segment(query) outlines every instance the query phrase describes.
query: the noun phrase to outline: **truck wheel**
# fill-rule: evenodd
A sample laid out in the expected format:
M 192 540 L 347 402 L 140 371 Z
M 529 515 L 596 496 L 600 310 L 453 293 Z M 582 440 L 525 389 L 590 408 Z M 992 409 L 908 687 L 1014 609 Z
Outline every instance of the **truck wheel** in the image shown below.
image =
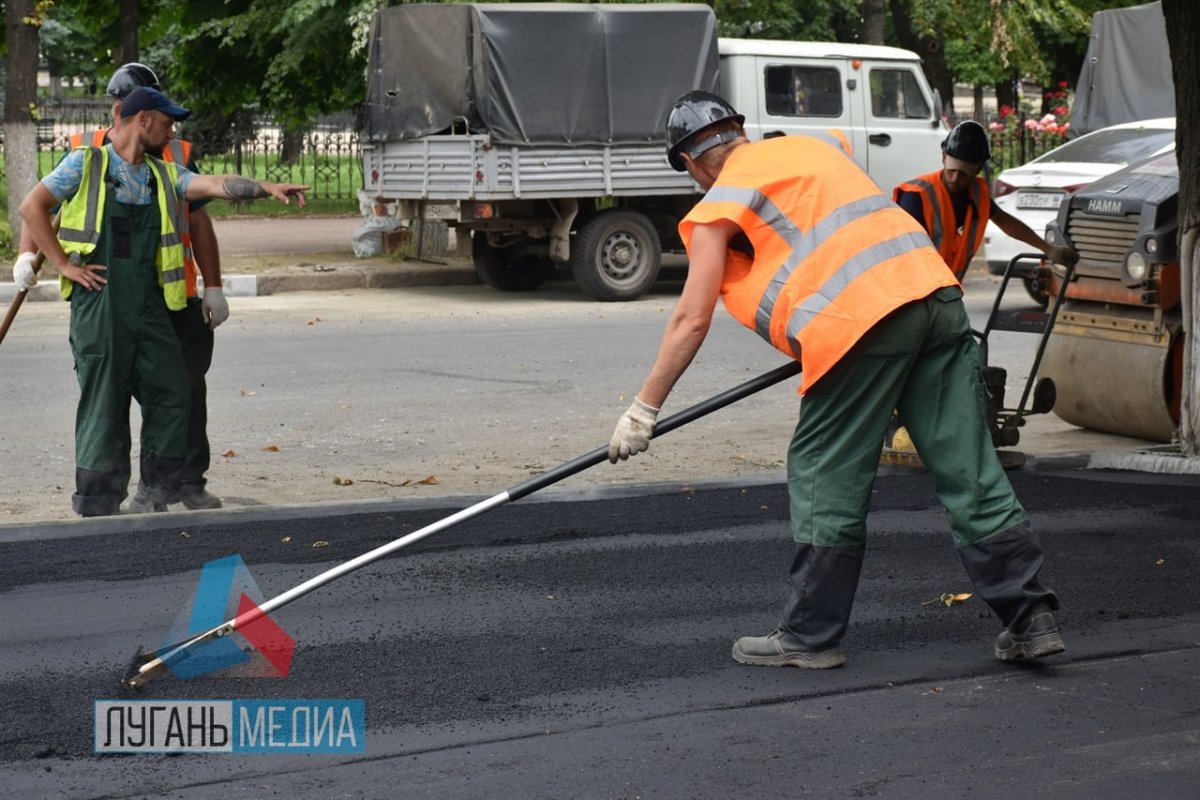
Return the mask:
M 486 235 L 477 232 L 473 237 L 473 259 L 476 272 L 482 282 L 501 291 L 523 292 L 537 289 L 550 278 L 556 265 L 549 258 L 527 255 L 524 245 L 519 243 L 503 248 L 494 247 L 488 243 Z
M 661 245 L 659 237 L 653 226 L 643 214 L 626 210 L 612 210 L 602 213 L 585 223 L 578 233 L 572 246 L 571 265 L 574 279 L 592 298 L 603 301 L 611 301 L 635 299 L 647 291 L 656 279 L 661 265 Z

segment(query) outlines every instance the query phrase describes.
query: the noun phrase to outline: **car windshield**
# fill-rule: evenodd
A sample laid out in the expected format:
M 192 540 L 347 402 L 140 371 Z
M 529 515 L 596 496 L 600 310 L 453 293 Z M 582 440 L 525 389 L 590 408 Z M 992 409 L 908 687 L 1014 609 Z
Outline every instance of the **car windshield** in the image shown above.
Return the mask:
M 1076 162 L 1126 164 L 1149 157 L 1162 148 L 1171 144 L 1175 138 L 1175 130 L 1129 128 L 1097 132 L 1093 135 L 1078 139 L 1061 146 L 1037 159 L 1038 163 Z

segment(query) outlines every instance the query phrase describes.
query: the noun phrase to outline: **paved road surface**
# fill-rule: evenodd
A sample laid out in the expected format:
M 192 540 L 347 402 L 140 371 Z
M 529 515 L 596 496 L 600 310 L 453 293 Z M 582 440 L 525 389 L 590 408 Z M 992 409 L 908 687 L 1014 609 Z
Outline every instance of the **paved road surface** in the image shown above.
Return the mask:
M 363 698 L 368 711 L 366 756 L 91 756 L 92 700 L 116 696 L 123 663 L 138 642 L 155 644 L 192 592 L 202 562 L 239 551 L 268 596 L 457 508 L 396 504 L 371 515 L 333 504 L 288 514 L 196 515 L 180 526 L 79 535 L 67 530 L 0 544 L 0 781 L 14 798 L 229 797 L 582 798 L 781 796 L 923 798 L 1193 798 L 1200 781 L 1200 601 L 1196 588 L 1200 493 L 1195 479 L 1077 473 L 1061 464 L 1055 470 L 1015 474 L 1016 486 L 1049 550 L 1046 578 L 1061 595 L 1068 654 L 1025 667 L 999 664 L 989 654 L 997 623 L 975 597 L 951 608 L 928 602 L 944 592 L 970 591 L 924 476 L 885 476 L 877 483 L 868 556 L 843 669 L 821 673 L 737 666 L 729 659 L 729 642 L 739 634 L 767 631 L 776 617 L 788 552 L 785 492 L 780 484 L 746 484 L 541 502 L 533 498 L 492 511 L 297 601 L 275 615 L 299 645 L 287 680 L 163 679 L 149 685 L 140 698 Z

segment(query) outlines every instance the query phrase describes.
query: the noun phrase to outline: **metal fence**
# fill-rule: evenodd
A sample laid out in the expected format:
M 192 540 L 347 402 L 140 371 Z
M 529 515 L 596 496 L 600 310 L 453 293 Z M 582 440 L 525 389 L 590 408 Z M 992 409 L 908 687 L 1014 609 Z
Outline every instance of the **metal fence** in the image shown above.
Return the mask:
M 302 136 L 298 147 L 284 140 L 283 132 L 268 119 L 256 119 L 250 135 L 233 140 L 207 141 L 202 138 L 191 139 L 201 171 L 210 174 L 238 174 L 269 181 L 302 183 L 313 187 L 307 195 L 312 199 L 355 201 L 363 183 L 360 138 L 347 117 L 319 120 Z M 42 106 L 37 126 L 38 151 L 49 155 L 39 158 L 40 177 L 47 173 L 70 148 L 71 134 L 94 131 L 109 124 L 109 104 L 92 101 L 74 101 Z M 283 154 L 290 150 L 293 155 L 287 160 Z
M 1059 127 L 1056 120 L 1047 126 L 1043 125 L 1042 118 L 1030 116 L 1022 110 L 998 119 L 979 120 L 989 131 L 992 153 L 992 168 L 997 172 L 1026 163 L 1065 143 L 1067 139 L 1067 133 Z
M 268 119 L 255 119 L 250 135 L 233 141 L 207 142 L 202 138 L 193 139 L 202 171 L 211 174 L 239 174 L 270 181 L 304 183 L 312 186 L 310 198 L 354 202 L 363 182 L 360 138 L 348 115 L 317 121 L 311 130 L 305 133 L 299 147 L 286 147 L 282 132 Z M 69 136 L 76 132 L 94 130 L 108 124 L 109 104 L 102 100 L 66 100 L 53 104 L 42 104 L 42 117 L 37 124 L 39 149 L 52 155 L 39 161 L 43 175 L 69 150 Z M 990 171 L 994 173 L 1025 163 L 1066 142 L 1065 134 L 1027 128 L 1023 114 L 1014 124 L 1001 130 L 990 131 L 993 159 Z M 282 156 L 289 149 L 295 155 L 288 161 Z

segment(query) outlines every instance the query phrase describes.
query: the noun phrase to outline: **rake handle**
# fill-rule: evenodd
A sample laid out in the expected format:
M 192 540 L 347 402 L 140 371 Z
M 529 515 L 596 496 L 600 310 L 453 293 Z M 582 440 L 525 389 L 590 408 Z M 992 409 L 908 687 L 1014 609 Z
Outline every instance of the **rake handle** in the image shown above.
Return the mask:
M 320 574 L 265 602 L 254 610 L 190 639 L 160 648 L 158 656 L 143 664 L 124 680 L 125 685 L 135 688 L 140 687 L 165 670 L 175 661 L 185 657 L 188 649 L 203 642 L 234 631 L 326 584 L 413 543 L 501 505 L 521 498 L 606 460 L 609 448 L 604 446 L 555 468 L 400 538 L 376 548 Z M 654 437 L 660 436 L 797 374 L 802 370 L 799 362 L 792 361 L 666 418 L 656 426 Z
M 791 361 L 757 377 L 669 416 L 656 425 L 652 438 L 656 438 L 795 375 L 800 373 L 802 367 L 798 361 Z M 532 478 L 508 490 L 508 499 L 515 501 L 604 461 L 608 459 L 608 446 L 603 446 Z

